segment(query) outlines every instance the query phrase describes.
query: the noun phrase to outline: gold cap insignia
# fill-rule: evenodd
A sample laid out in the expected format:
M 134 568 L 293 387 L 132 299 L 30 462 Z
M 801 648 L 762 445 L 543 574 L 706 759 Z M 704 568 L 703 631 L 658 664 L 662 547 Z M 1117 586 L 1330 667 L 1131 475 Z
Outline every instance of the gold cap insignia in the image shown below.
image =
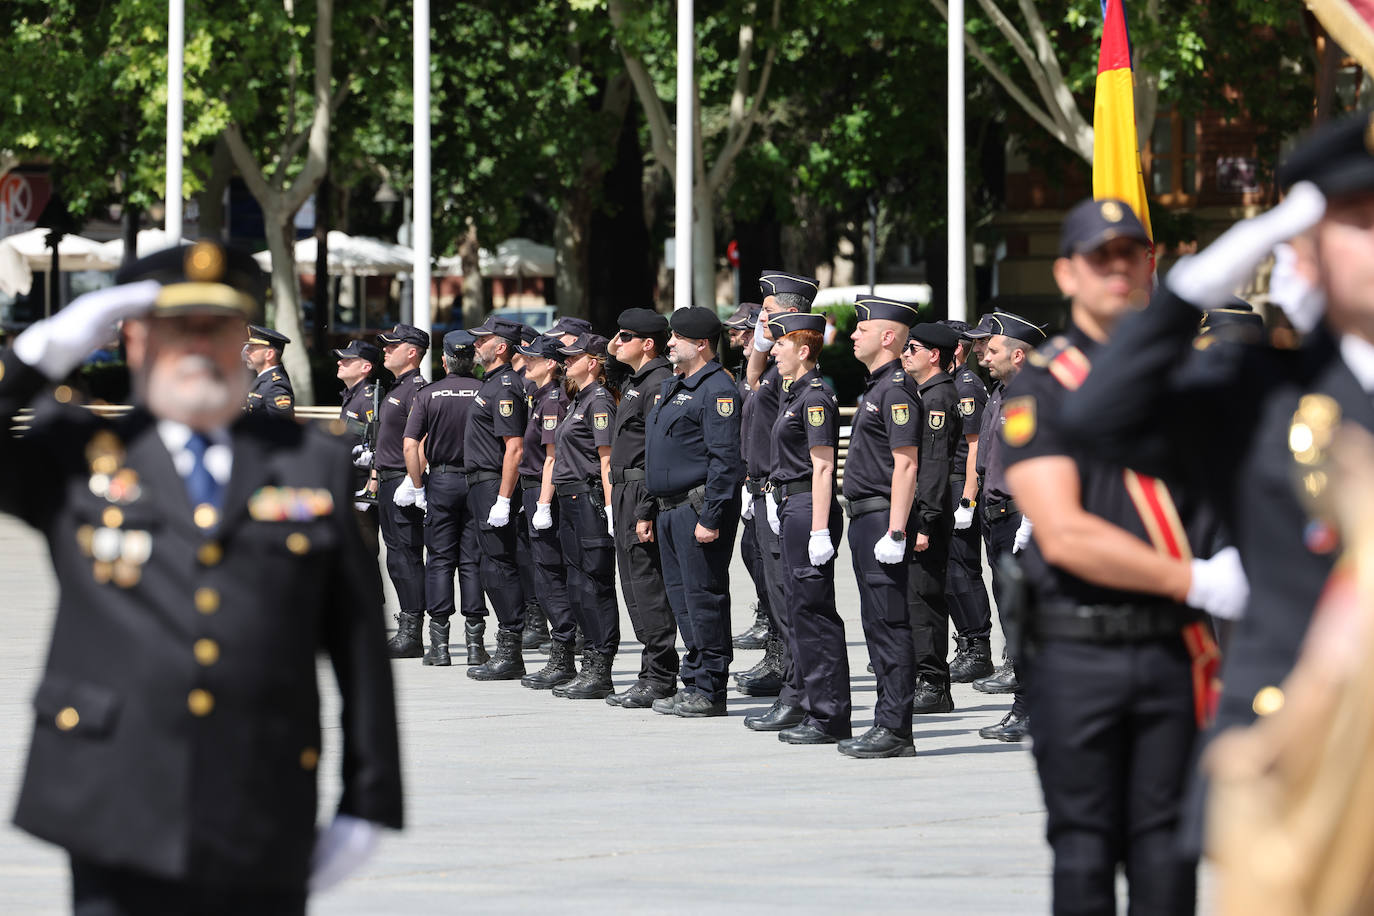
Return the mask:
M 225 258 L 222 249 L 213 241 L 201 240 L 192 245 L 185 258 L 185 270 L 188 280 L 195 282 L 217 282 L 222 278 L 225 267 Z
M 1102 201 L 1100 208 L 1100 214 L 1106 220 L 1113 223 L 1121 221 L 1124 217 L 1122 209 L 1118 203 L 1112 200 Z

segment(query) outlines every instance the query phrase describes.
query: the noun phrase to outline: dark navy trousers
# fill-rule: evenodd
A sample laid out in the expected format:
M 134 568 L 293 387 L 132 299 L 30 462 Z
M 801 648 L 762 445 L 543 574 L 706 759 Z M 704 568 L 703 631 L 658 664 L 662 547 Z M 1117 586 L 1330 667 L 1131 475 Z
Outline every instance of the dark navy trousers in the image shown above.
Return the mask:
M 567 565 L 564 558 L 559 525 L 559 506 L 556 498 L 550 503 L 553 525 L 545 530 L 534 529 L 532 521 L 537 510 L 541 487 L 535 486 L 522 490 L 524 512 L 520 523 L 528 525 L 529 554 L 531 561 L 531 573 L 539 603 L 549 621 L 550 632 L 552 640 L 571 647 L 576 637 L 576 621 L 567 590 Z
M 470 511 L 477 520 L 478 538 L 481 556 L 480 573 L 481 584 L 492 604 L 501 632 L 524 633 L 523 599 L 516 559 L 517 526 L 519 522 L 517 501 L 512 499 L 510 519 L 503 527 L 492 527 L 486 521 L 499 493 L 500 479 L 492 479 L 470 484 L 468 499 Z
M 912 630 L 907 600 L 909 553 L 907 559 L 895 564 L 880 563 L 873 554 L 874 545 L 888 530 L 889 513 L 885 510 L 866 513 L 850 520 L 848 536 L 860 599 L 860 613 L 870 657 L 874 667 L 877 692 L 874 715 L 874 725 L 888 728 L 903 737 L 911 734 L 914 685 L 914 658 Z
M 615 568 L 614 543 L 603 508 L 601 488 L 598 484 L 592 492 L 556 497 L 559 510 L 559 532 L 567 568 L 567 592 L 576 619 L 583 629 L 585 647 L 611 657 L 617 653 L 620 639 L 618 606 L 615 591 Z
M 398 598 L 400 610 L 423 613 L 426 607 L 424 549 L 424 512 L 412 506 L 402 507 L 395 504 L 393 497 L 404 476 L 380 482 L 378 494 L 378 508 L 383 542 L 387 549 L 386 566 Z
M 468 485 L 460 472 L 431 470 L 426 487 L 427 506 L 424 535 L 426 553 L 425 574 L 426 604 L 431 617 L 442 622 L 449 619 L 455 611 L 455 570 L 457 574 L 458 595 L 461 613 L 465 618 L 478 619 L 487 617 L 480 581 L 480 550 L 478 544 L 476 521 L 470 513 L 467 502 Z
M 680 670 L 684 690 L 699 692 L 713 702 L 725 700 L 729 666 L 733 656 L 730 614 L 729 566 L 733 554 L 739 516 L 737 504 L 726 507 L 716 541 L 700 544 L 694 537 L 699 515 L 689 503 L 659 513 L 656 525 L 668 598 L 686 649 Z

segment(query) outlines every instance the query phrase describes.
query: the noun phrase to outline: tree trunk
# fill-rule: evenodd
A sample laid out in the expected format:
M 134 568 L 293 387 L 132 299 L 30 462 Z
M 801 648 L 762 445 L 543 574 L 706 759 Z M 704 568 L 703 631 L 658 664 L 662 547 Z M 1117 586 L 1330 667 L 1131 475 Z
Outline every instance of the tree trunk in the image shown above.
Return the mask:
M 272 261 L 271 285 L 274 328 L 292 341 L 282 352 L 283 365 L 291 379 L 298 405 L 311 405 L 315 403 L 311 370 L 302 323 L 292 237 L 293 213 L 264 209 L 265 233 Z
M 586 317 L 588 313 L 589 224 L 591 215 L 590 194 L 585 185 L 568 193 L 556 208 L 554 215 L 555 281 L 555 295 L 560 316 Z
M 483 322 L 486 311 L 483 280 L 480 270 L 479 241 L 475 225 L 470 220 L 467 225 L 467 230 L 459 246 L 458 252 L 460 260 L 463 280 L 462 284 L 461 315 L 465 327 L 475 327 Z
M 211 171 L 199 196 L 199 236 L 210 238 L 224 238 L 225 216 L 224 194 L 233 174 L 234 166 L 231 153 L 224 137 L 220 136 L 216 141 L 211 157 Z
M 693 186 L 692 243 L 692 275 L 693 305 L 714 309 L 716 305 L 716 263 L 713 198 L 711 190 L 703 181 Z

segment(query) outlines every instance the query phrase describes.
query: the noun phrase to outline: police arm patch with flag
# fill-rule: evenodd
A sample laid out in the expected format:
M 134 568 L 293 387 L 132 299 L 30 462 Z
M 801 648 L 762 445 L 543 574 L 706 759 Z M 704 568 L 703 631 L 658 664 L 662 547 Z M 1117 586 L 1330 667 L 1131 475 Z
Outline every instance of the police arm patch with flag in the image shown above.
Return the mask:
M 894 425 L 903 426 L 909 422 L 910 416 L 910 405 L 906 403 L 891 405 L 891 415 Z
M 502 417 L 512 417 L 514 401 L 513 399 L 500 399 L 498 403 L 498 409 Z
M 825 407 L 820 405 L 815 406 L 809 406 L 807 409 L 807 420 L 810 425 L 814 427 L 821 427 L 825 421 Z
M 1005 401 L 1002 410 L 1001 437 L 1009 447 L 1021 447 L 1029 443 L 1033 438 L 1037 430 L 1036 404 L 1033 396 L 1022 396 Z
M 971 397 L 960 398 L 959 405 L 959 411 L 961 415 L 966 417 L 971 416 L 975 410 L 975 399 Z
M 557 417 L 552 415 L 546 415 L 543 419 L 543 430 L 552 430 L 556 428 L 558 421 Z
M 606 430 L 609 424 L 609 414 L 606 412 L 599 412 L 593 414 L 593 423 L 596 430 Z
M 280 409 L 284 409 L 290 407 L 292 403 L 291 397 L 286 395 L 281 395 L 276 397 L 274 402 L 276 407 Z
M 928 425 L 933 430 L 939 430 L 943 428 L 945 424 L 945 411 L 941 410 L 932 410 L 928 412 Z
M 734 412 L 734 401 L 733 397 L 718 397 L 716 400 L 716 409 L 718 414 L 722 417 L 730 417 Z

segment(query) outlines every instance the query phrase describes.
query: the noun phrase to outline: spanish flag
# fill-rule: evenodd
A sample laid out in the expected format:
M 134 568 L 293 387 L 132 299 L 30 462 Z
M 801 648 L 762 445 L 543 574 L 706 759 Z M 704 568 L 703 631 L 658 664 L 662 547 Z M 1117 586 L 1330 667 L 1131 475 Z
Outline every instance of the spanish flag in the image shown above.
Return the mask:
M 1129 37 L 1125 17 L 1124 0 L 1102 0 L 1104 28 L 1101 40 L 1094 112 L 1093 194 L 1095 199 L 1112 198 L 1123 200 L 1131 206 L 1149 234 L 1153 236 L 1140 158 L 1135 113 Z

